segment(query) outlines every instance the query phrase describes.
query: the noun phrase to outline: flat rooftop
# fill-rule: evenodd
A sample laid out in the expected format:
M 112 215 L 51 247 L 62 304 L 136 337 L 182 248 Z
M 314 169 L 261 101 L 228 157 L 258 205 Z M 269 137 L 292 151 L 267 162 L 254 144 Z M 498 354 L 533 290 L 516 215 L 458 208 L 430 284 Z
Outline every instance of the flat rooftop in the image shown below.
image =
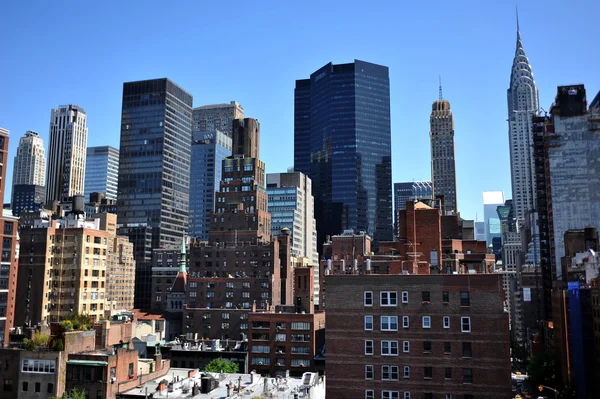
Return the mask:
M 167 374 L 162 377 L 149 381 L 142 385 L 120 394 L 130 397 L 145 397 L 147 387 L 148 397 L 157 398 L 191 398 L 215 399 L 236 398 L 249 398 L 262 395 L 264 390 L 264 378 L 256 374 L 253 383 L 251 374 L 228 374 L 210 373 L 219 383 L 219 387 L 208 393 L 192 396 L 192 388 L 196 383 L 200 388 L 202 373 L 198 371 L 194 377 L 188 378 L 189 368 L 171 368 Z M 272 398 L 287 398 L 294 393 L 300 393 L 299 398 L 308 398 L 302 391 L 302 378 L 267 378 L 267 392 L 273 394 Z M 324 379 L 318 379 L 316 384 L 310 389 L 310 399 L 325 399 L 325 383 Z M 165 379 L 170 382 L 174 380 L 173 391 L 167 394 L 168 388 L 160 392 L 156 390 L 160 382 Z M 227 385 L 231 384 L 236 388 L 239 382 L 241 377 L 241 395 L 234 393 L 227 397 Z

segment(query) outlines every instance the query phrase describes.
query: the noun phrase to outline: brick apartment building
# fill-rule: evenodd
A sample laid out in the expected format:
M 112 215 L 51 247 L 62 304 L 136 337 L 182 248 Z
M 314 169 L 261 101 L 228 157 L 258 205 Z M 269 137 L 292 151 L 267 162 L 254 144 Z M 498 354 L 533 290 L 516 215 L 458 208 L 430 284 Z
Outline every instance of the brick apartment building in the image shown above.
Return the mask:
M 312 372 L 317 371 L 314 359 L 316 354 L 324 348 L 325 340 L 325 314 L 321 312 L 315 313 L 312 299 L 314 291 L 314 269 L 309 267 L 294 268 L 294 305 L 280 305 L 267 310 L 251 312 L 249 316 L 248 351 L 250 367 L 262 375 L 285 377 L 288 372 L 290 376 L 300 376 L 305 372 Z
M 10 330 L 15 326 L 14 319 L 16 312 L 15 308 L 17 301 L 16 296 L 16 292 L 18 265 L 18 259 L 16 250 L 18 238 L 18 218 L 8 215 L 0 214 L 0 234 L 2 237 L 2 256 L 0 262 L 0 348 L 8 344 Z M 4 198 L 6 174 L 6 163 L 8 159 L 9 131 L 0 127 L 0 198 Z
M 508 317 L 503 308 L 503 292 L 501 276 L 491 274 L 468 274 L 464 275 L 330 275 L 326 277 L 327 289 L 327 359 L 326 366 L 328 398 L 364 398 L 409 399 L 450 398 L 457 399 L 488 398 L 509 398 L 511 393 Z

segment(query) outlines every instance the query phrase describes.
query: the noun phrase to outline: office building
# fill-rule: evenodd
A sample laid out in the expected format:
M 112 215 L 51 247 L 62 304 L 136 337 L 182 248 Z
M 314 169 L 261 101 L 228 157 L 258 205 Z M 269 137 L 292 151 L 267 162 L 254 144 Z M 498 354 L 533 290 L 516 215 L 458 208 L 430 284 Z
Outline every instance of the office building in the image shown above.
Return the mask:
M 233 121 L 239 119 L 244 119 L 244 111 L 241 105 L 235 101 L 232 101 L 228 104 L 218 104 L 201 106 L 193 109 L 193 128 L 194 132 L 211 132 L 217 130 L 223 132 L 230 137 L 232 136 L 232 131 Z
M 312 180 L 300 172 L 291 172 L 289 173 L 271 173 L 267 175 L 268 210 L 271 215 L 271 230 L 273 235 L 278 235 L 285 228 L 290 229 L 292 242 L 292 256 L 307 258 L 312 266 L 318 264 L 316 223 L 314 216 L 314 200 L 312 194 Z
M 485 229 L 485 222 L 481 221 L 477 221 L 474 223 L 475 233 L 475 238 L 480 241 L 484 241 L 486 240 Z
M 539 97 L 531 66 L 524 50 L 517 20 L 517 40 L 515 54 L 511 70 L 510 86 L 507 91 L 508 109 L 509 144 L 511 175 L 512 198 L 515 216 L 520 223 L 528 222 L 528 211 L 535 209 L 535 187 L 532 124 L 532 118 L 538 114 L 539 106 Z
M 484 221 L 486 245 L 492 245 L 492 240 L 495 238 L 501 238 L 502 234 L 500 220 L 497 212 L 497 208 L 504 205 L 504 196 L 502 191 L 491 191 L 483 193 Z
M 394 232 L 395 236 L 397 236 L 399 230 L 398 221 L 398 215 L 399 211 L 405 209 L 407 201 L 432 198 L 432 186 L 430 181 L 422 181 L 420 182 L 406 182 L 394 183 L 394 221 L 395 219 Z
M 117 198 L 118 175 L 119 167 L 119 150 L 110 146 L 101 146 L 99 147 L 87 147 L 87 154 L 85 176 L 85 188 L 84 197 L 87 202 L 90 198 L 90 194 L 95 192 L 100 193 L 105 193 L 105 198 L 116 200 Z
M 18 244 L 18 218 L 12 216 L 8 214 L 2 214 L 0 217 L 0 233 L 2 237 L 2 252 L 0 274 L 0 348 L 8 343 L 9 331 L 14 325 L 14 318 L 17 310 L 16 305 L 17 302 L 15 292 L 16 292 L 18 260 L 17 248 Z M 9 136 L 9 131 L 0 127 L 0 198 L 4 198 L 6 171 L 6 161 L 8 158 Z
M 271 229 L 272 235 L 279 235 L 285 229 L 289 230 L 291 237 L 291 254 L 295 259 L 295 263 L 316 267 L 319 263 L 319 257 L 317 251 L 317 240 L 316 221 L 314 217 L 314 200 L 312 194 L 312 183 L 310 178 L 300 172 L 290 172 L 288 173 L 277 173 L 267 174 L 268 209 L 271 216 Z M 314 304 L 319 305 L 319 274 L 317 271 L 315 278 Z
M 319 248 L 328 235 L 340 234 L 344 230 L 365 231 L 373 236 L 375 242 L 393 240 L 392 217 L 391 144 L 389 72 L 387 67 L 356 60 L 352 63 L 335 65 L 330 63 L 311 74 L 310 78 L 296 81 L 294 100 L 294 170 L 305 174 L 312 179 L 318 237 L 316 242 Z
M 454 134 L 454 121 L 449 101 L 442 98 L 441 85 L 439 100 L 435 101 L 432 106 L 432 112 L 430 116 L 430 136 L 431 158 L 431 169 L 433 192 L 433 197 L 443 196 L 444 206 L 444 213 L 451 212 L 458 212 L 457 201 L 456 167 Z
M 46 180 L 46 202 L 57 201 L 67 201 L 75 195 L 83 195 L 84 191 L 87 143 L 88 130 L 86 124 L 87 116 L 83 108 L 76 105 L 64 105 L 51 111 L 50 130 L 50 139 Z
M 46 163 L 46 159 L 43 139 L 35 131 L 27 131 L 24 137 L 20 139 L 16 154 L 14 159 L 13 176 L 12 185 L 32 185 L 45 186 Z
M 189 236 L 201 240 L 208 240 L 208 233 L 210 226 L 210 214 L 214 207 L 215 192 L 222 178 L 222 163 L 225 158 L 231 156 L 232 146 L 231 136 L 224 132 L 216 130 L 211 132 L 194 130 L 193 135 L 190 178 Z
M 136 279 L 135 306 L 141 308 L 150 307 L 151 281 L 151 263 L 152 249 L 179 243 L 188 230 L 190 165 L 192 134 L 192 96 L 167 78 L 124 83 L 121 126 L 119 166 L 119 179 L 117 199 L 119 234 L 127 235 L 134 245 L 136 265 Z
M 13 185 L 11 206 L 13 215 L 18 217 L 25 211 L 38 212 L 42 207 L 45 200 L 45 186 L 22 184 L 16 184 L 18 185 Z
M 503 309 L 503 293 L 499 275 L 493 274 L 471 275 L 331 275 L 326 277 L 327 291 L 326 324 L 327 359 L 326 364 L 327 386 L 327 398 L 492 398 L 511 397 L 511 385 L 510 342 L 508 332 L 508 318 Z

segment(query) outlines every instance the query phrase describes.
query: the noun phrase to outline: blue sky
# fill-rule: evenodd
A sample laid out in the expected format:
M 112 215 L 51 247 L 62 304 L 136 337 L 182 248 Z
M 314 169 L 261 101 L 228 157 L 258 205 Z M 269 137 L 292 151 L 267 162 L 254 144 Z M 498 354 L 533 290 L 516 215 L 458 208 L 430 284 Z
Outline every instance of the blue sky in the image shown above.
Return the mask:
M 455 119 L 459 209 L 466 218 L 483 217 L 482 191 L 503 190 L 510 199 L 506 93 L 516 39 L 515 4 L 507 1 L 328 1 L 276 1 L 193 1 L 143 1 L 66 2 L 58 1 L 3 2 L 0 6 L 0 126 L 11 130 L 5 201 L 9 201 L 12 161 L 19 139 L 27 129 L 38 131 L 47 142 L 50 109 L 69 102 L 82 106 L 88 114 L 89 145 L 119 145 L 120 114 L 122 87 L 124 81 L 168 77 L 194 95 L 194 106 L 238 100 L 248 116 L 261 121 L 261 155 L 269 172 L 281 172 L 293 165 L 293 90 L 296 79 L 305 78 L 328 62 L 343 63 L 359 59 L 390 67 L 393 158 L 393 182 L 430 179 L 429 118 L 432 103 L 438 97 L 438 75 L 442 75 L 444 97 L 450 101 Z M 541 107 L 548 109 L 559 84 L 585 83 L 590 101 L 600 88 L 600 51 L 597 28 L 600 1 L 531 0 L 518 4 L 522 39 L 539 87 Z

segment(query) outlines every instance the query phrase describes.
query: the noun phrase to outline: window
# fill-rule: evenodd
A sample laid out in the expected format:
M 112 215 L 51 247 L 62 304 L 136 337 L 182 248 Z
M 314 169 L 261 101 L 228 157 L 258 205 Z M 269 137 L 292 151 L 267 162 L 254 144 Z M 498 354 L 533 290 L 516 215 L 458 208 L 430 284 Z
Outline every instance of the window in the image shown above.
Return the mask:
M 13 380 L 8 378 L 4 378 L 4 387 L 3 385 L 4 392 L 12 392 L 13 382 Z
M 452 399 L 452 394 L 447 393 L 445 396 L 445 399 Z
M 470 342 L 463 342 L 462 344 L 463 354 L 463 358 L 471 358 L 472 356 L 472 346 Z
M 134 363 L 129 363 L 128 368 L 128 374 L 129 378 L 132 378 L 134 375 Z
M 425 302 L 430 302 L 430 292 L 428 291 L 422 291 L 422 301 Z
M 450 317 L 448 316 L 444 316 L 443 319 L 443 328 L 447 329 L 450 328 Z
M 399 378 L 399 366 L 382 365 L 382 374 L 381 379 L 384 380 L 398 380 Z
M 364 327 L 365 331 L 372 331 L 373 329 L 373 316 L 368 315 L 370 316 L 364 316 Z
M 408 291 L 402 291 L 402 303 L 408 303 Z
M 364 294 L 364 306 L 373 306 L 373 292 L 369 291 L 365 291 Z
M 424 379 L 432 379 L 432 373 L 433 375 L 432 367 L 430 366 L 425 366 L 424 369 Z
M 384 356 L 397 356 L 398 354 L 398 341 L 392 341 L 385 340 L 381 341 L 381 355 Z
M 292 330 L 310 330 L 310 323 L 306 322 L 292 322 L 291 325 Z
M 374 366 L 372 365 L 366 365 L 365 368 L 365 379 L 368 380 L 374 379 Z
M 404 392 L 404 399 L 410 399 L 410 392 Z
M 403 374 L 404 378 L 410 378 L 410 367 L 408 366 L 404 366 L 404 372 Z
M 28 390 L 28 383 L 29 382 L 25 381 L 22 384 L 22 390 L 23 392 L 27 392 Z
M 444 342 L 444 353 L 446 354 L 450 354 L 451 352 L 451 342 Z
M 463 398 L 466 399 L 474 399 L 474 396 L 471 394 L 464 394 Z
M 467 307 L 470 306 L 470 296 L 469 292 L 461 292 L 460 295 L 460 305 L 463 306 Z
M 380 293 L 380 305 L 383 306 L 397 306 L 397 292 L 393 291 L 384 291 Z
M 381 316 L 381 331 L 397 331 L 398 329 L 398 317 L 396 316 Z
M 40 382 L 36 382 L 35 385 L 35 392 L 38 393 L 41 391 L 41 384 Z
M 373 399 L 375 398 L 374 394 L 374 390 L 365 390 L 365 399 Z
M 404 353 L 408 353 L 410 350 L 410 345 L 409 341 L 403 341 L 403 351 Z
M 432 349 L 432 342 L 430 341 L 423 341 L 423 351 L 426 353 L 431 353 Z
M 445 379 L 451 379 L 452 377 L 452 368 L 450 367 L 446 367 L 445 370 Z
M 433 399 L 433 393 L 424 393 L 423 399 Z
M 422 326 L 424 329 L 428 329 L 431 328 L 431 317 L 429 316 L 423 316 L 422 319 Z
M 397 391 L 388 391 L 384 390 L 383 392 L 382 390 L 382 399 L 399 399 L 399 392 Z
M 373 355 L 374 353 L 374 347 L 373 340 L 365 340 L 365 355 Z
M 449 302 L 449 292 L 443 292 L 442 295 L 442 299 L 444 304 L 448 304 Z
M 464 368 L 463 371 L 463 383 L 473 383 L 473 372 L 472 368 Z
M 461 317 L 461 331 L 464 332 L 471 332 L 471 326 L 470 317 Z
M 409 317 L 407 316 L 403 316 L 402 319 L 403 328 L 409 328 Z

